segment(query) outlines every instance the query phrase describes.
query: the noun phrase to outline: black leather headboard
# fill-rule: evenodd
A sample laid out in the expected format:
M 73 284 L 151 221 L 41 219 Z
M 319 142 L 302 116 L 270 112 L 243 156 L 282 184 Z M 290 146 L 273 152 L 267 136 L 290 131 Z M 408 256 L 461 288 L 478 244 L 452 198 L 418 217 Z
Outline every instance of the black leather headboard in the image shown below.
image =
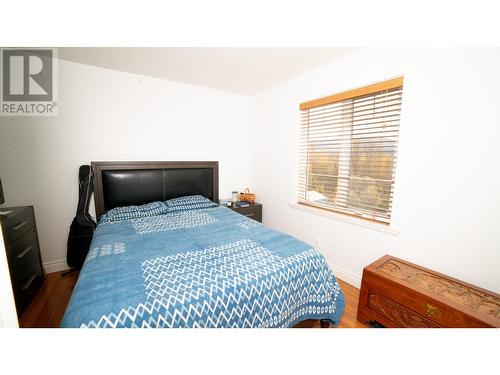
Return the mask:
M 218 162 L 196 162 L 186 161 L 184 162 L 91 162 L 94 175 L 94 193 L 96 214 L 98 218 L 105 212 L 116 207 L 143 204 L 156 201 L 164 201 L 171 198 L 182 196 L 199 194 L 219 203 L 218 188 Z

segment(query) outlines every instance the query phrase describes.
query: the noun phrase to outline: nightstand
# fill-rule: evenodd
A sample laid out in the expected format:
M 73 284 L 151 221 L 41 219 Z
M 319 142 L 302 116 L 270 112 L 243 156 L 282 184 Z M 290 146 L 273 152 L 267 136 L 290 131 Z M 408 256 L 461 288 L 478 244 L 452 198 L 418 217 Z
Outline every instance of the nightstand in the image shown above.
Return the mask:
M 259 222 L 262 222 L 262 204 L 256 202 L 254 203 L 250 203 L 248 207 L 239 207 L 234 205 L 231 207 L 227 207 L 229 208 L 236 212 L 248 217 Z
M 21 316 L 35 296 L 42 285 L 45 276 L 43 271 L 33 207 L 31 206 L 3 208 L 1 210 L 0 220 L 1 220 L 9 268 L 18 316 Z

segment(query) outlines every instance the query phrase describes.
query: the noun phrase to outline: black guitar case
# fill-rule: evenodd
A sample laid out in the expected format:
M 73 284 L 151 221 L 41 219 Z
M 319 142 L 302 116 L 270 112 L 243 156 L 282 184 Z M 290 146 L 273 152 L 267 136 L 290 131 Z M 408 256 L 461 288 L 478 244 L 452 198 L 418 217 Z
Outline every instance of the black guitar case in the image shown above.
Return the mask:
M 82 165 L 79 169 L 79 198 L 76 216 L 71 223 L 67 246 L 67 262 L 70 267 L 74 269 L 81 269 L 89 250 L 96 224 L 88 212 L 92 191 L 92 186 L 93 174 L 90 166 L 86 165 Z

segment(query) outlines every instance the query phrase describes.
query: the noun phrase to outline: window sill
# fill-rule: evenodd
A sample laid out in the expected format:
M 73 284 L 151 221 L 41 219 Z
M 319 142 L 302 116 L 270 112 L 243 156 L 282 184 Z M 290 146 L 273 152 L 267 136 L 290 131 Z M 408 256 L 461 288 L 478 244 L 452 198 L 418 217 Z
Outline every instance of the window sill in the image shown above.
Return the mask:
M 291 208 L 310 213 L 341 221 L 346 223 L 364 227 L 373 230 L 383 233 L 389 234 L 395 236 L 399 236 L 399 231 L 392 229 L 388 226 L 381 224 L 374 223 L 353 217 L 348 216 L 333 212 L 327 211 L 317 208 L 293 202 L 288 204 Z

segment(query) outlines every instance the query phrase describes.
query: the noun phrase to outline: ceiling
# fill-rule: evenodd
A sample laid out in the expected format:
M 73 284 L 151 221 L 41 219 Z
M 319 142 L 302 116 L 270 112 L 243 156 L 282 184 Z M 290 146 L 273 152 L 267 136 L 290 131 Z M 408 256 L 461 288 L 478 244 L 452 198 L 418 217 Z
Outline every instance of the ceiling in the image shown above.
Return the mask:
M 59 58 L 74 62 L 132 73 L 191 84 L 246 95 L 252 95 L 353 52 L 356 48 L 220 48 L 59 48 Z

